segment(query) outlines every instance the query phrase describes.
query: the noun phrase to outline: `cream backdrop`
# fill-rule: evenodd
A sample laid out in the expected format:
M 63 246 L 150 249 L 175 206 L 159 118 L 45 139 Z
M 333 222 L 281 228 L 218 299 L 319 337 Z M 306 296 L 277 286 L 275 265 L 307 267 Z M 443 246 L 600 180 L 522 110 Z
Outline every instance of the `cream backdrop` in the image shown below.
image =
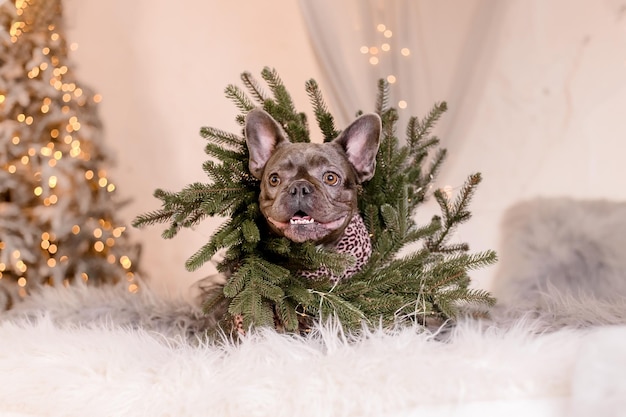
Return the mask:
M 158 187 L 176 190 L 193 181 L 203 181 L 203 141 L 198 135 L 199 127 L 206 124 L 233 131 L 235 110 L 223 96 L 224 86 L 237 80 L 242 69 L 257 73 L 265 64 L 277 68 L 301 109 L 309 109 L 302 85 L 310 77 L 317 78 L 343 125 L 358 108 L 369 110 L 377 77 L 397 74 L 393 100 L 407 100 L 406 113 L 423 114 L 433 101 L 447 100 L 451 108 L 437 130 L 451 154 L 437 185 L 458 188 L 470 172 L 481 171 L 485 178 L 472 205 L 473 219 L 457 233 L 476 250 L 498 247 L 498 223 L 504 209 L 516 201 L 539 195 L 566 195 L 579 197 L 623 199 L 626 195 L 622 182 L 624 174 L 624 110 L 626 106 L 626 1 L 542 0 L 394 1 L 288 1 L 272 0 L 244 3 L 217 1 L 124 1 L 66 0 L 70 39 L 80 44 L 74 56 L 80 78 L 105 96 L 101 107 L 109 145 L 117 156 L 118 166 L 112 171 L 121 194 L 134 200 L 122 213 L 129 220 L 138 213 L 159 207 L 151 192 Z M 217 223 L 213 221 L 166 242 L 160 238 L 161 226 L 132 232 L 144 245 L 143 266 L 154 284 L 175 292 L 213 271 L 210 266 L 191 274 L 184 270 L 183 261 L 204 243 Z M 377 66 L 369 63 L 372 54 L 359 51 L 362 46 L 382 46 L 385 33 L 376 31 L 379 23 L 394 31 L 389 56 L 379 51 Z M 475 273 L 475 284 L 488 288 L 496 267 Z M 427 218 L 436 211 L 430 204 L 418 217 Z M 407 46 L 411 54 L 398 56 L 397 49 Z

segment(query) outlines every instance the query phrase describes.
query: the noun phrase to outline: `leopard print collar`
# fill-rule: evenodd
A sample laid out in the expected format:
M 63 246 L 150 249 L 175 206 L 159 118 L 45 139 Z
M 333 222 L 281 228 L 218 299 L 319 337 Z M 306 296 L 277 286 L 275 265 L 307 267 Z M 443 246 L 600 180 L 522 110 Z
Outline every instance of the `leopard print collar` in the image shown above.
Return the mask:
M 336 244 L 331 249 L 337 252 L 352 255 L 355 259 L 355 264 L 345 270 L 341 274 L 337 275 L 331 272 L 327 267 L 323 265 L 316 270 L 310 271 L 301 271 L 301 275 L 310 279 L 318 279 L 324 277 L 330 277 L 330 280 L 334 282 L 351 278 L 355 274 L 360 271 L 370 258 L 372 251 L 372 245 L 369 233 L 362 218 L 359 214 L 355 214 L 347 226 L 342 236 Z

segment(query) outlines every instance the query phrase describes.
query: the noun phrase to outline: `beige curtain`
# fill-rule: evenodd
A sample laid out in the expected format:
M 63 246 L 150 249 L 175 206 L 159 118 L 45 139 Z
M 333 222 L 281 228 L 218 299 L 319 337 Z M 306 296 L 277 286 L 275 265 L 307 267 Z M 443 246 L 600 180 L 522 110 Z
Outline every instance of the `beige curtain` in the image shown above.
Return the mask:
M 480 90 L 484 82 L 480 75 L 491 58 L 501 15 L 506 3 L 498 0 L 441 0 L 437 1 L 417 0 L 299 0 L 300 8 L 323 73 L 322 86 L 330 106 L 338 116 L 338 124 L 345 125 L 352 119 L 357 110 L 371 111 L 375 102 L 377 80 L 382 78 L 390 80 L 391 104 L 399 108 L 401 118 L 399 127 L 403 130 L 409 115 L 423 116 L 436 101 L 447 101 L 451 107 L 448 115 L 440 122 L 439 130 L 448 148 L 455 139 L 451 128 L 454 119 L 471 117 L 472 105 L 464 101 L 476 90 Z M 462 108 L 466 111 L 464 115 L 458 112 Z

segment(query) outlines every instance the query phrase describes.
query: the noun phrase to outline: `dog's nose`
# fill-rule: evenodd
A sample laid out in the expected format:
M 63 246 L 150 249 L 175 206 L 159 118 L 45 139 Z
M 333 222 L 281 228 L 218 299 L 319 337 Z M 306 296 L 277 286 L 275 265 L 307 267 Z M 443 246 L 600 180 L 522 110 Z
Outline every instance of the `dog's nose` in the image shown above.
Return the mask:
M 303 197 L 313 192 L 313 188 L 312 184 L 305 180 L 298 180 L 291 184 L 289 191 L 290 194 L 295 197 Z

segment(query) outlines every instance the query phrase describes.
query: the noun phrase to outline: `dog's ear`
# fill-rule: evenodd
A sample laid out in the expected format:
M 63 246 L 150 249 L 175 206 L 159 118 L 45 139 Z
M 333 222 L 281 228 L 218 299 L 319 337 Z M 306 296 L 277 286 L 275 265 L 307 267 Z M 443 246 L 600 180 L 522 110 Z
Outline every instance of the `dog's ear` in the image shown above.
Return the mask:
M 361 183 L 370 179 L 374 175 L 376 164 L 376 155 L 378 151 L 382 126 L 380 117 L 375 114 L 366 114 L 358 118 L 343 131 L 333 142 L 339 144 L 345 152 L 349 161 L 355 169 L 357 174 L 357 180 Z
M 246 141 L 249 152 L 249 170 L 257 179 L 261 179 L 265 165 L 279 144 L 288 141 L 280 125 L 266 112 L 259 107 L 250 111 L 247 115 L 245 121 L 245 133 Z

